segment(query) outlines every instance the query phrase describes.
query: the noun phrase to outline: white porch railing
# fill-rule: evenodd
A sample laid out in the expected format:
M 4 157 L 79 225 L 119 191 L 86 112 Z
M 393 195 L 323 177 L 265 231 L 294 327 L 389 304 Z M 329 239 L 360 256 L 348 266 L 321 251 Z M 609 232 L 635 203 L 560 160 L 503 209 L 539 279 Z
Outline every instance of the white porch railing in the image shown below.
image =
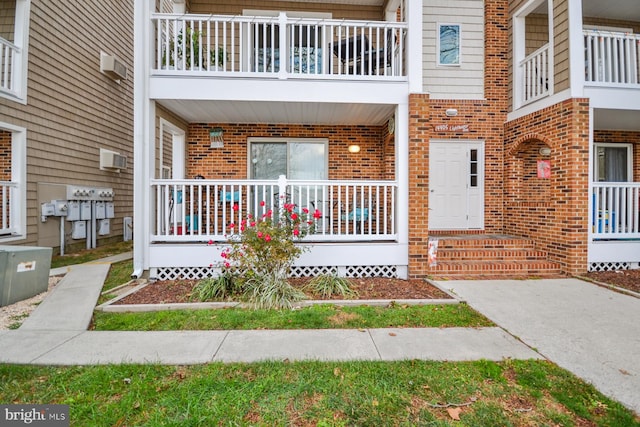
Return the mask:
M 238 225 L 250 214 L 257 219 L 271 209 L 275 215 L 282 203 L 293 203 L 301 210 L 307 207 L 311 217 L 316 210 L 320 211 L 320 217 L 315 222 L 315 233 L 306 237 L 305 241 L 396 241 L 396 183 L 392 181 L 311 181 L 287 180 L 283 177 L 279 180 L 155 180 L 151 182 L 155 203 L 155 215 L 152 236 L 152 242 L 226 241 L 228 236 L 240 232 Z
M 12 205 L 12 201 L 17 199 L 14 191 L 19 187 L 16 183 L 4 181 L 0 181 L 0 236 L 11 234 L 17 232 L 17 222 L 13 214 L 15 210 Z
M 19 47 L 1 37 L 0 38 L 0 92 L 8 94 L 14 97 L 18 97 L 20 95 L 18 90 L 20 74 L 16 68 L 19 63 L 19 59 L 21 51 Z
M 595 30 L 583 30 L 585 49 L 585 81 L 602 84 L 623 85 L 630 85 L 637 86 L 640 82 L 640 34 L 624 33 Z
M 597 239 L 640 239 L 640 183 L 594 183 L 592 187 L 591 209 L 592 221 L 592 238 Z
M 153 73 L 158 74 L 182 74 L 186 75 L 215 73 L 222 75 L 271 77 L 283 79 L 296 77 L 317 78 L 405 79 L 404 45 L 407 28 L 405 23 L 395 22 L 294 18 L 281 13 L 275 17 L 215 15 L 193 15 L 153 14 L 152 19 L 155 30 L 156 56 Z
M 520 63 L 522 79 L 522 99 L 523 105 L 532 102 L 549 95 L 550 85 L 550 75 L 552 71 L 550 66 L 549 55 L 549 44 L 546 44 L 529 55 Z

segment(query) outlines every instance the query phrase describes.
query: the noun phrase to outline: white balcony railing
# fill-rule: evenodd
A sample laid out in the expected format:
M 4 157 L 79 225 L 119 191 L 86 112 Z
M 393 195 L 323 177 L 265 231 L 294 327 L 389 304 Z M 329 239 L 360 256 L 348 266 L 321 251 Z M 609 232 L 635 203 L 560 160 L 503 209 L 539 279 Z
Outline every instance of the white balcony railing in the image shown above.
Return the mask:
M 522 99 L 523 105 L 532 102 L 549 95 L 550 85 L 550 74 L 551 72 L 549 58 L 549 44 L 546 44 L 528 56 L 520 63 L 522 79 Z
M 594 183 L 592 189 L 591 207 L 592 219 L 592 234 L 594 239 L 640 239 L 640 183 Z
M 16 208 L 12 205 L 12 201 L 17 200 L 16 191 L 18 188 L 18 184 L 12 182 L 0 181 L 0 236 L 12 234 L 17 232 L 17 222 L 16 218 L 13 214 Z
M 19 63 L 19 58 L 21 50 L 18 46 L 0 37 L 0 91 L 14 97 L 19 97 L 19 82 L 20 74 L 16 68 Z
M 153 73 L 159 75 L 165 74 L 180 75 L 207 74 L 268 77 L 283 79 L 296 77 L 311 78 L 405 79 L 404 56 L 406 23 L 395 22 L 292 18 L 281 12 L 278 17 L 156 14 L 152 17 L 155 30 L 156 54 Z
M 625 33 L 594 30 L 583 30 L 585 49 L 585 81 L 602 84 L 639 86 L 640 82 L 640 34 Z
M 270 209 L 276 216 L 280 206 L 286 203 L 292 203 L 301 211 L 305 208 L 309 210 L 311 217 L 318 209 L 320 217 L 315 220 L 315 233 L 306 237 L 306 241 L 369 241 L 396 240 L 396 207 L 395 203 L 397 184 L 391 181 L 311 181 L 287 180 L 283 177 L 277 180 L 152 180 L 152 193 L 155 199 L 155 217 L 152 241 L 159 242 L 226 241 L 228 236 L 240 232 L 238 225 L 250 215 L 258 219 Z

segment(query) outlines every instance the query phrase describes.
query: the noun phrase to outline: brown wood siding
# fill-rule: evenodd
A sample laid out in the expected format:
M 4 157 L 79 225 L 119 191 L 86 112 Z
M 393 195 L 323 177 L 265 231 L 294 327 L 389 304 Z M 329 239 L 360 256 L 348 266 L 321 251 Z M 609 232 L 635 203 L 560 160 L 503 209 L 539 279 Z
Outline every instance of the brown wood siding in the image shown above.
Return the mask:
M 548 43 L 549 39 L 548 16 L 546 15 L 534 14 L 536 15 L 530 15 L 526 17 L 525 28 L 526 32 L 525 51 L 527 56 L 534 52 L 541 47 Z
M 169 122 L 173 125 L 182 129 L 185 133 L 185 148 L 188 140 L 188 123 L 179 117 L 163 107 L 157 104 L 156 115 L 156 137 L 155 176 L 159 178 L 161 177 L 161 165 L 172 166 L 172 156 L 173 152 L 172 137 L 166 130 L 163 134 L 160 134 L 160 119 L 163 119 Z M 160 144 L 163 143 L 162 158 L 160 160 Z
M 16 0 L 4 0 L 0 2 L 0 37 L 13 42 L 14 27 L 16 6 Z
M 115 218 L 111 223 L 111 236 L 122 236 L 122 218 L 133 213 L 133 3 L 126 0 L 69 2 L 44 0 L 31 3 L 27 105 L 0 98 L 0 121 L 27 128 L 27 239 L 19 243 L 38 244 L 39 216 L 39 198 L 47 195 L 37 195 L 38 183 L 76 184 L 111 187 L 115 190 Z M 116 56 L 127 65 L 129 74 L 127 79 L 119 84 L 100 72 L 100 50 Z M 119 174 L 99 170 L 99 148 L 117 151 L 128 157 L 129 167 Z
M 566 1 L 555 1 L 554 4 L 554 92 L 559 92 L 568 89 L 571 83 L 569 73 L 570 62 L 569 57 L 569 34 L 568 5 Z
M 608 19 L 599 18 L 591 17 L 583 17 L 583 25 L 594 25 L 610 27 L 629 28 L 633 29 L 633 33 L 640 33 L 640 22 Z
M 331 12 L 334 19 L 382 20 L 384 12 L 382 7 L 342 4 L 326 3 L 273 1 L 237 0 L 210 1 L 204 0 L 190 0 L 188 11 L 192 13 L 207 13 L 237 15 L 241 15 L 244 9 L 253 9 L 287 11 Z

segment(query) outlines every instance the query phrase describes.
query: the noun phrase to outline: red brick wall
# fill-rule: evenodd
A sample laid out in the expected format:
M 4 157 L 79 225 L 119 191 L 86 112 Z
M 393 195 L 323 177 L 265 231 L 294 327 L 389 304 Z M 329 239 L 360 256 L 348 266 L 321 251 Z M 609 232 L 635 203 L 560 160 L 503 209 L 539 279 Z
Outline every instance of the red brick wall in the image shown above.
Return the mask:
M 409 234 L 408 250 L 409 254 L 409 265 L 408 269 L 409 277 L 422 277 L 428 275 L 427 254 L 427 247 L 429 234 L 428 226 L 429 188 L 429 141 L 433 127 L 430 119 L 431 115 L 431 108 L 429 96 L 425 94 L 411 94 L 409 101 L 409 139 L 408 143 L 409 155 Z
M 11 171 L 11 133 L 7 131 L 0 130 L 0 181 L 10 181 L 12 176 Z
M 562 264 L 563 270 L 568 273 L 582 273 L 586 271 L 587 263 L 588 201 L 589 135 L 589 105 L 586 99 L 571 99 L 507 123 L 505 127 L 505 141 L 507 152 L 505 159 L 505 170 L 508 177 L 505 195 L 505 233 L 532 238 L 540 249 L 548 251 L 550 258 Z M 537 178 L 534 173 L 535 161 L 541 156 L 536 152 L 543 144 L 550 147 L 551 176 L 548 181 Z
M 394 145 L 389 149 L 387 126 L 336 126 L 271 124 L 228 124 L 197 123 L 189 125 L 187 154 L 188 162 L 186 176 L 190 178 L 199 174 L 208 179 L 247 179 L 247 159 L 248 139 L 256 137 L 283 138 L 328 138 L 328 147 L 329 179 L 367 179 L 371 180 L 394 179 L 394 174 L 389 175 L 390 165 L 394 165 Z M 224 131 L 224 147 L 216 149 L 209 148 L 209 131 L 210 127 L 222 127 Z M 350 153 L 347 149 L 350 144 L 358 144 L 361 148 L 360 153 Z
M 428 211 L 429 182 L 428 178 L 429 158 L 429 139 L 468 140 L 484 140 L 485 147 L 485 233 L 501 233 L 503 229 L 504 178 L 503 174 L 504 150 L 504 124 L 507 112 L 509 82 L 507 73 L 508 65 L 508 2 L 504 0 L 497 0 L 485 3 L 485 100 L 430 100 L 428 95 L 416 94 L 410 96 L 409 107 L 409 277 L 424 277 L 430 273 L 427 265 Z M 435 126 L 448 124 L 450 129 L 460 125 L 468 125 L 468 131 L 436 131 Z M 454 117 L 447 117 L 445 111 L 450 108 L 458 109 L 458 114 Z

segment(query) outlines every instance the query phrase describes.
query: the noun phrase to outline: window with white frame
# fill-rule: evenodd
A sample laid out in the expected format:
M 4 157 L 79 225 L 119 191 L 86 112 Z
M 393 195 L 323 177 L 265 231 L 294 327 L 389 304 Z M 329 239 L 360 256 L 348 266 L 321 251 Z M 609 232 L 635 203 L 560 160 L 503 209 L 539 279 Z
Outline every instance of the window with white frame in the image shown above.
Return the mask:
M 0 4 L 0 48 L 0 96 L 21 102 L 26 104 L 28 52 L 27 54 L 28 43 L 30 6 L 30 0 L 15 0 L 15 2 L 4 2 Z
M 620 143 L 594 143 L 594 181 L 599 182 L 629 182 L 633 180 L 633 167 L 632 144 Z
M 259 138 L 251 138 L 249 142 L 249 176 L 253 179 L 276 179 L 281 175 L 285 175 L 288 179 L 311 180 L 326 180 L 328 175 L 328 139 L 313 139 L 305 138 L 301 139 Z
M 457 66 L 461 64 L 461 28 L 460 24 L 451 24 L 439 23 L 437 27 L 437 57 L 438 65 L 449 66 Z

